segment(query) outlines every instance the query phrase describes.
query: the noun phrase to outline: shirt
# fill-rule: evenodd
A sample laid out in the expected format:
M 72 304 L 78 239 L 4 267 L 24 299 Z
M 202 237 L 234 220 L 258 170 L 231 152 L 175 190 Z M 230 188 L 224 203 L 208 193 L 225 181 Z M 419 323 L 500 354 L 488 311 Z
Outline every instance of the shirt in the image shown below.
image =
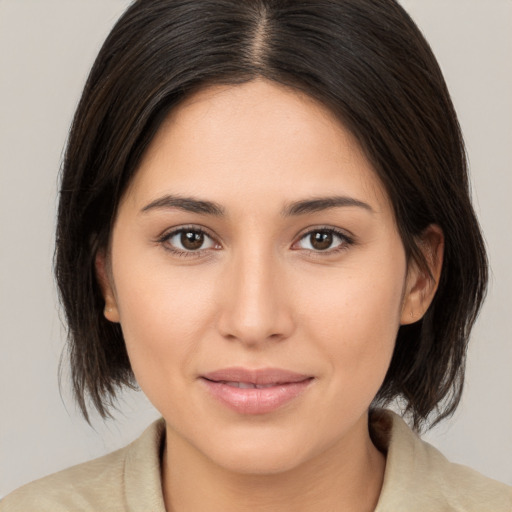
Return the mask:
M 371 414 L 370 429 L 373 441 L 380 450 L 387 454 L 383 486 L 375 512 L 483 512 L 512 512 L 512 487 L 485 477 L 465 466 L 451 463 L 434 447 L 420 439 L 407 425 L 401 417 L 387 410 L 379 410 Z M 161 419 L 152 424 L 139 438 L 126 447 L 102 457 L 70 468 L 28 484 L 13 492 L 0 502 L 0 512 L 165 512 L 161 483 L 160 457 L 165 431 L 165 422 Z

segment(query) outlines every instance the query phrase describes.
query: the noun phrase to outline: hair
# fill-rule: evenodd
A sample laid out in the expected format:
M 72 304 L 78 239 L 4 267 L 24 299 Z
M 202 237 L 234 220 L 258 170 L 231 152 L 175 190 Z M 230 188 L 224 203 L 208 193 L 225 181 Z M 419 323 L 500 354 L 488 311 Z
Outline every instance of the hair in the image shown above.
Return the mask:
M 108 36 L 93 66 L 73 120 L 62 169 L 56 245 L 55 271 L 68 326 L 68 346 L 74 391 L 80 409 L 87 420 L 90 401 L 105 419 L 121 386 L 136 386 L 120 327 L 103 317 L 104 300 L 94 271 L 97 251 L 107 249 L 118 205 L 158 127 L 173 108 L 196 91 L 214 84 L 240 84 L 259 77 L 301 91 L 328 107 L 356 137 L 389 195 L 407 256 L 429 271 L 417 241 L 430 224 L 440 225 L 445 237 L 444 261 L 436 295 L 422 321 L 400 327 L 390 367 L 373 404 L 380 407 L 399 397 L 417 429 L 428 422 L 434 424 L 453 413 L 461 398 L 468 338 L 486 291 L 487 261 L 480 229 L 471 204 L 465 150 L 460 128 L 443 76 L 430 47 L 408 14 L 393 0 L 139 0 L 132 3 Z

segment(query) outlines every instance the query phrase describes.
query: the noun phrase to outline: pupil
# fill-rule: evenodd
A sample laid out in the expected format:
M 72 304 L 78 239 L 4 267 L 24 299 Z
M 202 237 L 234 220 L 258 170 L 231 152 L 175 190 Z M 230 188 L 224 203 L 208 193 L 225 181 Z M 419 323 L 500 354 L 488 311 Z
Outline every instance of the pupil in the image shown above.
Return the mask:
M 199 232 L 190 231 L 181 233 L 181 243 L 183 247 L 189 250 L 196 250 L 200 248 L 203 244 L 204 240 L 204 234 Z
M 333 241 L 333 237 L 332 233 L 328 232 L 316 232 L 311 235 L 311 244 L 315 249 L 320 250 L 325 250 L 331 247 Z

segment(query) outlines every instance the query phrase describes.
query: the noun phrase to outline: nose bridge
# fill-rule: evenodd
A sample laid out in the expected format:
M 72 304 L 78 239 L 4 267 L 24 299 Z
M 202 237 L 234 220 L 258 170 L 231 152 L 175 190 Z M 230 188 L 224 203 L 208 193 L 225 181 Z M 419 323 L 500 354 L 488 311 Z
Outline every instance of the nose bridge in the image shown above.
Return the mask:
M 224 336 L 237 339 L 247 344 L 257 344 L 268 339 L 281 339 L 289 336 L 293 327 L 289 310 L 286 303 L 283 299 L 286 295 L 283 289 L 285 279 L 281 271 L 279 259 L 271 248 L 249 246 L 235 252 L 227 268 L 225 295 L 226 296 L 221 313 L 221 331 Z

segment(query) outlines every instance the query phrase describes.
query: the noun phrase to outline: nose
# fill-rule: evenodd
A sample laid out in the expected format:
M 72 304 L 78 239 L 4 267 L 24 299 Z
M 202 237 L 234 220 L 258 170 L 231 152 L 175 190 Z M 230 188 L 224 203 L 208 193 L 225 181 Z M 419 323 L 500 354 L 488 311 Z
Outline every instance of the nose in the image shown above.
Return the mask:
M 272 340 L 277 341 L 286 339 L 291 335 L 295 327 L 291 308 L 292 298 L 287 295 L 286 278 L 285 273 L 276 256 L 264 251 L 247 250 L 233 258 L 229 263 L 223 276 L 221 305 L 218 327 L 220 333 L 225 338 L 238 341 L 248 346 L 256 347 Z

